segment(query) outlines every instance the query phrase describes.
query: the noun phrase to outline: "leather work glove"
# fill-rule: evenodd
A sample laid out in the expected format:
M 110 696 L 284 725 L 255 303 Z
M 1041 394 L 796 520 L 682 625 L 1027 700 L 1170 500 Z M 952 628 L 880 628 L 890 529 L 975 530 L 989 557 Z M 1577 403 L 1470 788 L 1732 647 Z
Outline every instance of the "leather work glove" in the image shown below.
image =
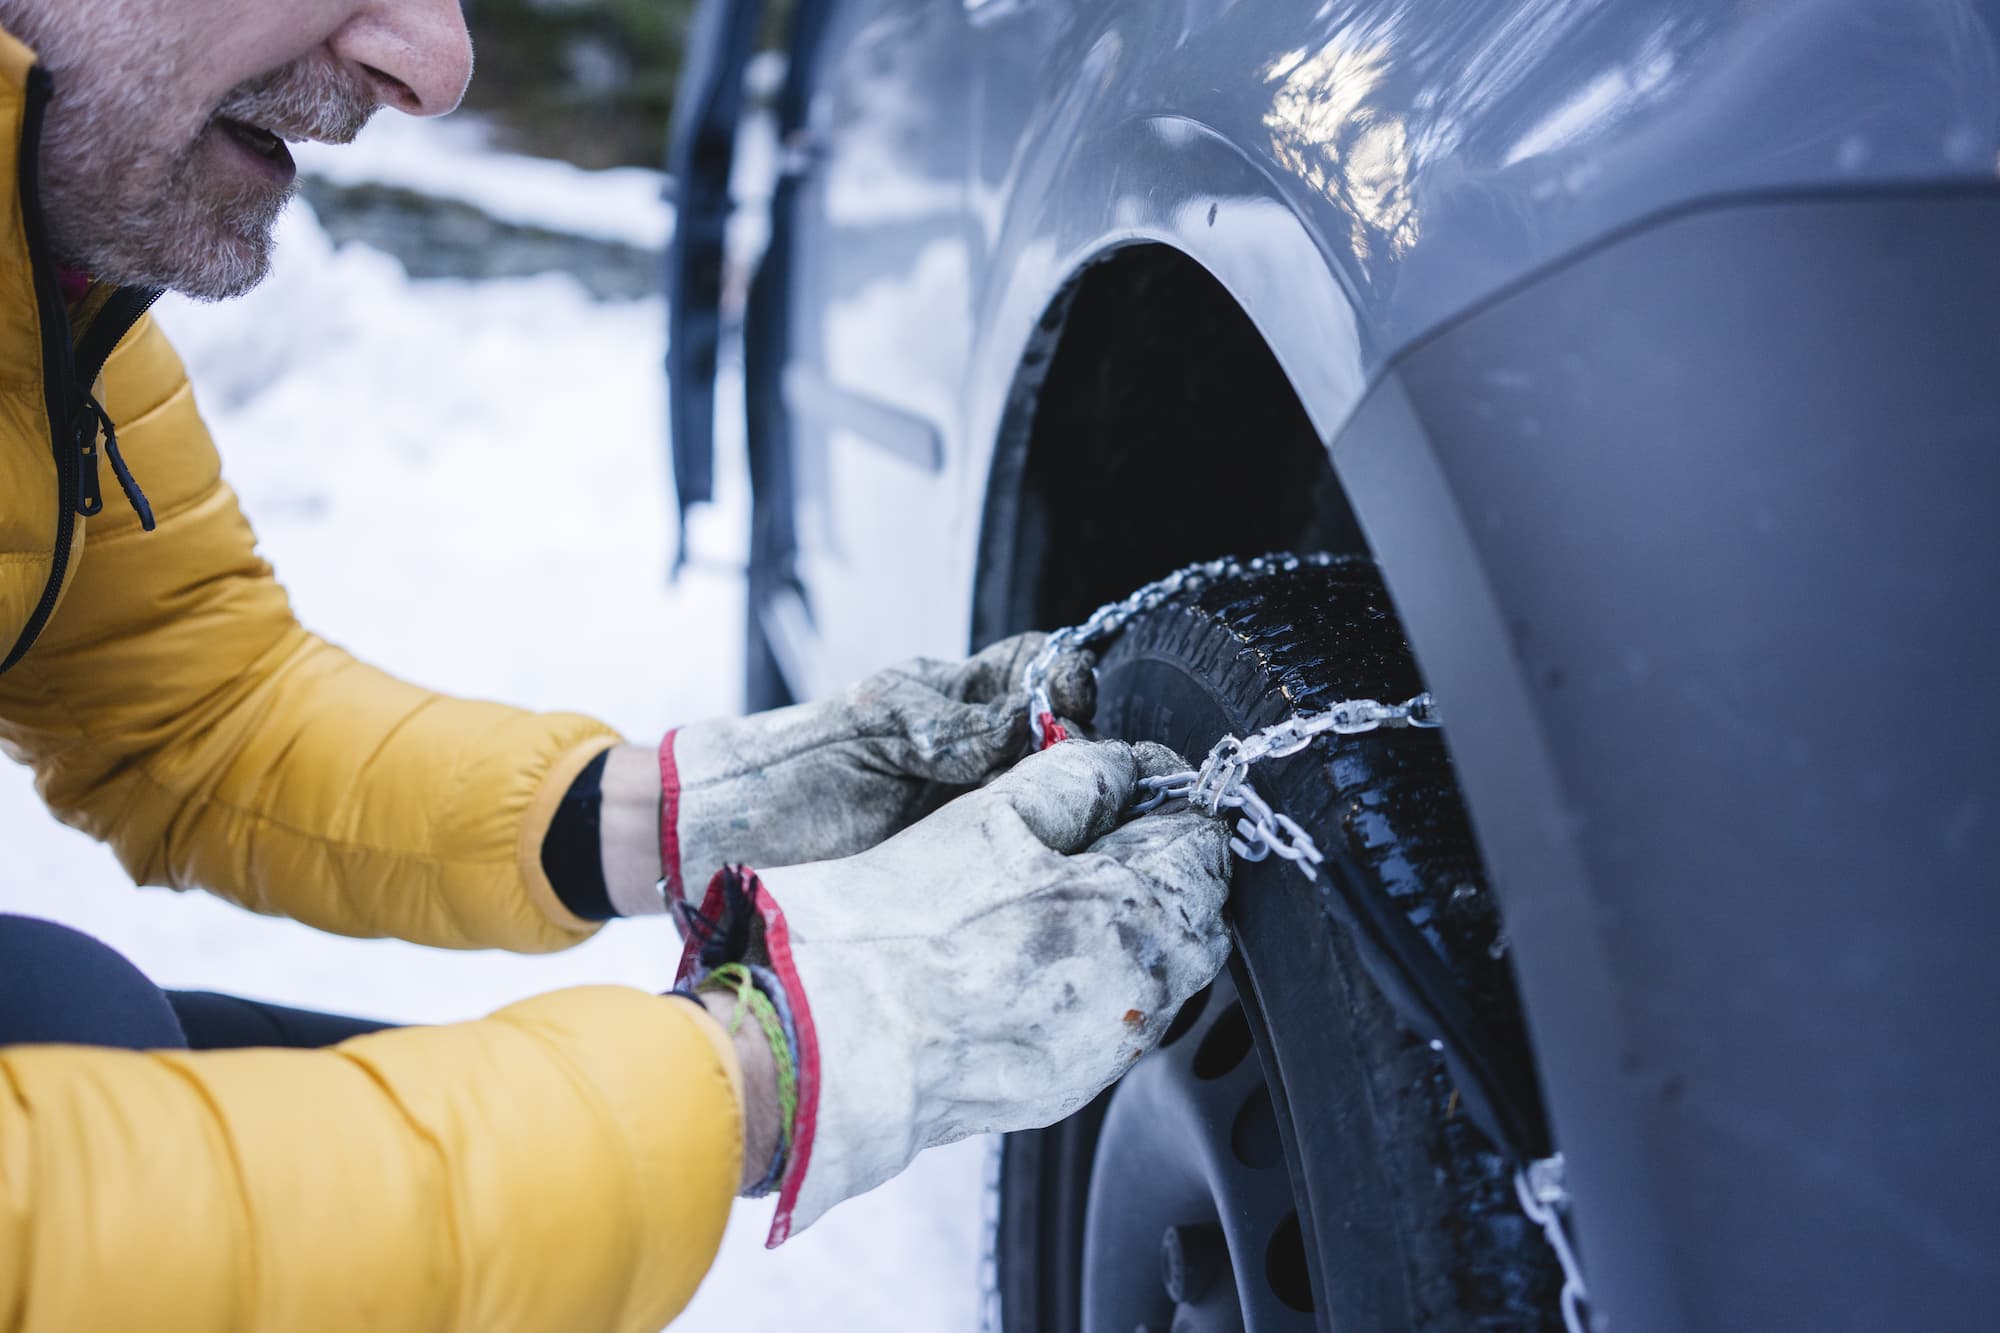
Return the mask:
M 844 857 L 868 849 L 1022 758 L 1029 745 L 1028 702 L 1022 674 L 1047 637 L 1037 632 L 1005 640 L 962 662 L 917 659 L 875 674 L 833 698 L 744 717 L 699 723 L 671 732 L 661 744 L 660 859 L 670 898 L 698 895 L 714 871 L 727 863 L 792 864 Z M 1061 716 L 1088 722 L 1096 703 L 1093 658 L 1080 652 L 1057 660 L 1051 691 Z
M 774 1179 L 780 1196 L 769 1243 L 776 1245 L 834 1205 L 894 1177 L 923 1149 L 977 1134 L 1045 1126 L 1083 1106 L 1156 1044 L 1183 1002 L 1213 978 L 1230 950 L 1222 915 L 1230 871 L 1227 823 L 1180 805 L 1121 822 L 1139 778 L 1186 767 L 1163 745 L 1072 741 L 1036 755 L 867 853 L 758 873 L 732 866 L 714 876 L 682 964 L 683 982 L 723 963 L 741 961 L 774 982 L 795 1035 L 796 1107 Z

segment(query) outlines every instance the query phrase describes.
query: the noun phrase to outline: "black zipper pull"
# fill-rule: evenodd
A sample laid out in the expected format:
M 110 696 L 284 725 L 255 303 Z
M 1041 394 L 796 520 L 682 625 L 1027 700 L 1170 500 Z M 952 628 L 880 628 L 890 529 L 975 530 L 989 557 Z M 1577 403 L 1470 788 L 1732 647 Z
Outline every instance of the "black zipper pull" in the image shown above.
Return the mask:
M 77 446 L 81 461 L 77 512 L 85 517 L 95 516 L 102 511 L 103 505 L 99 481 L 97 444 L 101 409 L 92 396 L 86 393 L 75 432 Z
M 94 395 L 86 390 L 82 410 L 83 420 L 78 434 L 83 464 L 79 513 L 89 517 L 101 512 L 103 505 L 98 481 L 96 442 L 100 427 L 104 438 L 104 449 L 121 489 L 139 518 L 143 531 L 152 532 L 157 524 L 151 506 L 122 457 L 113 420 Z

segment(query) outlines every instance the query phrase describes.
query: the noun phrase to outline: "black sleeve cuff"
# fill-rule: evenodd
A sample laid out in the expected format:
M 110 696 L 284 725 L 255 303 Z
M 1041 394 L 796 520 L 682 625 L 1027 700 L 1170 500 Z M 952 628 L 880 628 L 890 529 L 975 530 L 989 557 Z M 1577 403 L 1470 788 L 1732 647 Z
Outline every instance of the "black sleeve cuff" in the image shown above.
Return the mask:
M 611 920 L 619 915 L 611 903 L 603 870 L 600 825 L 602 799 L 601 782 L 609 750 L 593 758 L 576 778 L 558 805 L 541 848 L 541 863 L 559 900 L 578 918 L 595 921 Z

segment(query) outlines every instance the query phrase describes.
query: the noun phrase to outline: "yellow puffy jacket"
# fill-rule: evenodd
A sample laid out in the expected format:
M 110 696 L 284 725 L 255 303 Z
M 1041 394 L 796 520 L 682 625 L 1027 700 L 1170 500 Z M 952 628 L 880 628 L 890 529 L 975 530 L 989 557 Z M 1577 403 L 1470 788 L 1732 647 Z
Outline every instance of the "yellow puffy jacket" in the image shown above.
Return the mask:
M 584 764 L 616 738 L 591 720 L 437 697 L 371 669 L 299 628 L 227 485 L 176 355 L 130 294 L 98 290 L 66 309 L 40 235 L 33 173 L 47 80 L 29 51 L 0 31 L 0 661 L 0 746 L 35 768 L 39 791 L 59 817 L 109 843 L 138 882 L 215 891 L 243 905 L 351 935 L 390 935 L 437 946 L 551 950 L 582 940 L 592 927 L 564 911 L 539 868 L 539 847 L 557 799 Z M 726 1036 L 692 1004 L 605 986 L 548 994 L 474 1023 L 378 1033 L 325 1051 L 135 1053 L 62 1046 L 0 1048 L 0 1333 L 425 1330 L 510 1333 L 656 1330 L 681 1310 L 713 1257 L 741 1171 L 741 1079 Z M 92 386 L 159 518 L 146 534 L 100 459 L 108 503 L 88 522 L 74 513 L 82 443 L 70 424 Z

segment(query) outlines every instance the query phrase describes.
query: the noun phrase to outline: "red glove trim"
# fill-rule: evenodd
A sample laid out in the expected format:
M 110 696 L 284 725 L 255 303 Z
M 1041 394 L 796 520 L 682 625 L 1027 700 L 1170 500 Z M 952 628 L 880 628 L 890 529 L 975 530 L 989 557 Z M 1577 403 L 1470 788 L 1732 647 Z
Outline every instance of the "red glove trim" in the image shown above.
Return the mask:
M 661 782 L 659 837 L 661 864 L 669 913 L 675 913 L 677 904 L 684 898 L 684 890 L 677 828 L 680 787 L 678 772 L 673 750 L 677 729 L 667 731 L 658 750 Z
M 799 1044 L 798 1103 L 791 1147 L 766 1247 L 775 1249 L 791 1236 L 794 1209 L 810 1162 L 815 1137 L 820 1086 L 820 1054 L 809 1002 L 791 953 L 786 916 L 750 867 L 733 868 L 747 881 L 745 885 L 763 925 L 763 942 L 768 964 L 784 986 Z M 719 923 L 725 912 L 723 883 L 728 867 L 712 876 L 701 904 L 701 916 Z M 701 945 L 696 932 L 689 930 L 676 975 L 677 986 L 690 980 L 698 965 Z
M 1052 712 L 1043 712 L 1039 719 L 1042 728 L 1043 740 L 1041 748 L 1045 750 L 1071 738 L 1069 733 Z

